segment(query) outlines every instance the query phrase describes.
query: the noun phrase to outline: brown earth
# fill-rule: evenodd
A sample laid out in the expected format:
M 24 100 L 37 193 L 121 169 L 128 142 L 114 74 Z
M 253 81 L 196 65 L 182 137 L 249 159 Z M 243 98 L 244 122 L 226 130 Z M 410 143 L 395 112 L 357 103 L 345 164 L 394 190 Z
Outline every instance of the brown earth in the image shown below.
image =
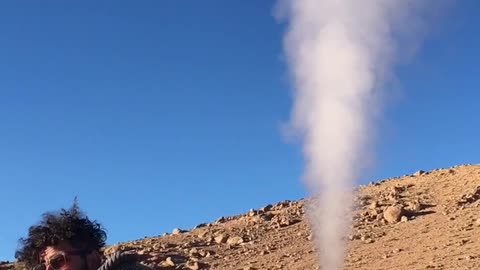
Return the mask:
M 442 169 L 426 172 L 419 171 L 413 175 L 389 179 L 356 188 L 356 207 L 352 225 L 352 231 L 348 238 L 347 254 L 344 269 L 480 269 L 480 165 L 463 165 L 446 169 Z M 140 254 L 144 263 L 159 269 L 214 269 L 237 270 L 272 269 L 320 269 L 308 224 L 304 215 L 305 200 L 298 201 L 286 201 L 251 210 L 243 215 L 222 218 L 210 224 L 202 224 L 191 230 L 185 231 L 178 229 L 167 235 L 142 239 L 125 243 L 118 243 L 105 249 L 106 256 L 117 250 L 133 250 Z M 3 263 L 0 268 L 11 268 L 13 265 Z

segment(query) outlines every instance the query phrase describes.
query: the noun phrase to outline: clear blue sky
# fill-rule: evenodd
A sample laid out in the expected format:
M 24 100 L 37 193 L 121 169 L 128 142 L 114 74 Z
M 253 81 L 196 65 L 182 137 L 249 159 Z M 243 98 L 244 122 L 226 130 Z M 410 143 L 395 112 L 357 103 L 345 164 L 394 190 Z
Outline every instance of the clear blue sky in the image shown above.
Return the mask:
M 212 221 L 221 216 L 233 215 L 285 199 L 295 200 L 306 196 L 300 181 L 302 165 L 299 145 L 287 144 L 282 137 L 281 127 L 288 119 L 292 102 L 282 52 L 281 40 L 285 25 L 278 24 L 272 16 L 273 1 L 193 1 L 183 4 L 173 1 L 78 1 L 74 4 L 60 1 L 2 1 L 0 5 L 0 212 L 0 260 L 12 260 L 19 238 L 26 235 L 28 227 L 39 220 L 41 213 L 69 206 L 77 195 L 80 205 L 91 218 L 99 220 L 108 230 L 108 244 L 171 232 L 174 227 L 190 228 L 199 223 Z M 403 174 L 466 163 L 479 163 L 480 141 L 479 136 L 480 95 L 479 86 L 480 4 L 473 0 L 459 1 L 444 19 L 431 27 L 432 31 L 412 62 L 398 69 L 401 94 L 387 107 L 378 145 L 376 166 L 371 175 L 357 182 L 362 183 Z

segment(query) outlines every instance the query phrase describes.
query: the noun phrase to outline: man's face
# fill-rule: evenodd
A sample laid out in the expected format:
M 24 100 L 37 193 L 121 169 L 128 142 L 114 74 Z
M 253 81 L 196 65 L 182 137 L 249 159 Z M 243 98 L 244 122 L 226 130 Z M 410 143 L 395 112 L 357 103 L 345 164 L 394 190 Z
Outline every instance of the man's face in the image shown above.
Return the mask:
M 70 244 L 65 242 L 61 242 L 56 246 L 50 246 L 46 248 L 43 254 L 42 258 L 47 266 L 45 270 L 95 270 L 97 266 L 94 259 L 95 254 L 91 253 L 86 255 L 83 250 L 77 248 L 73 248 Z

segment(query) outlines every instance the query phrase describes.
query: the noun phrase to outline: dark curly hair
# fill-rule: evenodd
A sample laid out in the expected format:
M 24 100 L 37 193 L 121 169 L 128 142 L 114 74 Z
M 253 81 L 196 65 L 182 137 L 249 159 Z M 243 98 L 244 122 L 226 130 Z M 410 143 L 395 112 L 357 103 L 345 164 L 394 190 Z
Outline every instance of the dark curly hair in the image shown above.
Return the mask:
M 39 224 L 31 226 L 28 231 L 28 238 L 19 238 L 19 247 L 15 253 L 15 257 L 17 261 L 23 263 L 27 268 L 31 268 L 38 264 L 41 253 L 49 246 L 56 246 L 61 241 L 65 241 L 74 247 L 100 251 L 105 245 L 106 237 L 106 233 L 101 224 L 95 221 L 90 221 L 88 217 L 83 214 L 78 205 L 76 198 L 73 204 L 68 210 L 62 208 L 58 213 L 47 212 L 42 215 L 42 219 Z

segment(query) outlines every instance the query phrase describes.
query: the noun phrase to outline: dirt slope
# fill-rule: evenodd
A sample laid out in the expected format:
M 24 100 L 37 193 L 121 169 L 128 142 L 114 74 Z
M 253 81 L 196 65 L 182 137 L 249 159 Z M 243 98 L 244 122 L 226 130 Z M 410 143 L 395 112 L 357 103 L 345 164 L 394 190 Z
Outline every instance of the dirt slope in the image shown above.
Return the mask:
M 348 253 L 345 260 L 345 269 L 480 269 L 480 165 L 464 165 L 446 169 L 435 170 L 430 172 L 418 172 L 414 175 L 391 179 L 358 187 L 356 191 L 356 200 L 357 206 L 352 224 L 352 232 L 346 240 Z M 187 231 L 178 230 L 163 236 L 142 239 L 126 243 L 121 243 L 108 247 L 105 251 L 106 256 L 117 250 L 133 250 L 142 255 L 143 262 L 159 269 L 223 269 L 227 270 L 280 269 L 319 269 L 316 254 L 308 224 L 304 215 L 304 200 L 290 202 L 286 201 L 256 209 L 242 215 L 220 219 L 210 224 L 201 224 L 197 228 Z
M 348 240 L 348 253 L 345 264 L 345 269 L 480 269 L 480 217 L 479 213 L 480 197 L 480 165 L 467 165 L 427 172 L 419 172 L 411 176 L 386 180 L 357 188 L 357 198 L 358 208 L 355 213 L 352 232 Z M 113 246 L 106 250 L 107 255 L 117 249 L 138 251 L 145 256 L 145 263 L 165 269 L 318 269 L 316 254 L 307 222 L 304 216 L 304 200 L 291 202 L 282 202 L 251 211 L 243 215 L 218 220 L 217 222 L 196 228 L 187 232 L 181 232 L 156 238 L 149 238 Z

